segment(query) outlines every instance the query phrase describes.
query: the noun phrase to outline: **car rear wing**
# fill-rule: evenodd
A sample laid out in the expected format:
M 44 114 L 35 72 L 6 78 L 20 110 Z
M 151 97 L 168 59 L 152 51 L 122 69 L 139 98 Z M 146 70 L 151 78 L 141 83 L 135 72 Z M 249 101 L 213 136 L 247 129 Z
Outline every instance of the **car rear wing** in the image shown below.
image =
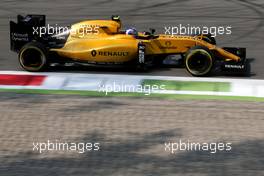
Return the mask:
M 35 30 L 46 25 L 46 19 L 45 15 L 26 15 L 25 17 L 20 15 L 18 15 L 17 18 L 17 22 L 11 21 L 10 22 L 10 47 L 12 51 L 18 52 L 21 48 L 25 44 L 34 40 L 38 40 L 40 38 Z

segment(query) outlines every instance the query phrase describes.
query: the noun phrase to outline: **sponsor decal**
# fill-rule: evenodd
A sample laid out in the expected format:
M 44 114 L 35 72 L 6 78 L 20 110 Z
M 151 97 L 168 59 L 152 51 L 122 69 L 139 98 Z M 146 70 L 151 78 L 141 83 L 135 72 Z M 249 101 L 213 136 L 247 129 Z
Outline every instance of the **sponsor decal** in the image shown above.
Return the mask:
M 226 63 L 225 68 L 240 69 L 244 69 L 245 65 L 232 65 L 227 64 Z
M 161 49 L 177 49 L 177 47 L 172 45 L 172 42 L 170 41 L 165 41 L 165 46 L 160 46 Z
M 169 46 L 167 47 L 171 46 L 171 41 L 166 41 L 165 44 L 165 46 Z
M 23 41 L 28 42 L 29 41 L 29 37 L 28 34 L 13 33 L 11 35 L 13 41 Z
M 144 63 L 145 61 L 145 46 L 143 45 L 139 45 L 138 55 L 139 59 L 138 57 L 139 61 L 139 63 Z
M 97 54 L 96 50 L 92 50 L 91 54 L 94 58 Z
M 99 51 L 97 52 L 96 50 L 92 50 L 91 53 L 92 56 L 94 57 L 98 55 L 99 56 L 106 56 L 121 57 L 125 57 L 129 55 L 129 52 L 114 51 Z

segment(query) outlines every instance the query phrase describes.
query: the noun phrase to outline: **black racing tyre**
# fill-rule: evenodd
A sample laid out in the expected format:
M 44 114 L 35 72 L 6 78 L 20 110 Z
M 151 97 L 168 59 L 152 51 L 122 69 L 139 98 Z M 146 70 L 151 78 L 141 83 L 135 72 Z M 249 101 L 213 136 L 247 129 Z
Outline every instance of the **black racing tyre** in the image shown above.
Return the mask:
M 21 66 L 24 70 L 32 72 L 37 72 L 46 70 L 48 66 L 48 53 L 46 49 L 43 44 L 36 42 L 31 42 L 23 46 L 19 52 L 18 59 Z
M 214 59 L 213 55 L 208 48 L 201 46 L 195 46 L 188 50 L 188 51 L 185 55 L 184 62 L 186 69 L 191 75 L 196 76 L 207 76 L 211 73 L 214 63 Z

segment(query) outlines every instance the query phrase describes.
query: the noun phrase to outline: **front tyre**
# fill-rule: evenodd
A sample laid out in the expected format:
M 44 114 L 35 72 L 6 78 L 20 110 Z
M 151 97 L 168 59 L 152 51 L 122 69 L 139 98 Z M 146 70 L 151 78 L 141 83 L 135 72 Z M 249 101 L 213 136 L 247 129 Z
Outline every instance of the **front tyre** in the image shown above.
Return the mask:
M 21 66 L 24 70 L 32 72 L 45 71 L 43 70 L 47 69 L 48 63 L 47 56 L 48 56 L 46 48 L 40 43 L 36 42 L 31 42 L 23 46 L 19 52 L 18 58 Z
M 196 76 L 206 76 L 210 74 L 212 70 L 214 62 L 214 59 L 212 54 L 208 48 L 201 46 L 194 46 L 196 47 L 192 47 L 185 55 L 184 61 L 186 69 L 191 75 Z

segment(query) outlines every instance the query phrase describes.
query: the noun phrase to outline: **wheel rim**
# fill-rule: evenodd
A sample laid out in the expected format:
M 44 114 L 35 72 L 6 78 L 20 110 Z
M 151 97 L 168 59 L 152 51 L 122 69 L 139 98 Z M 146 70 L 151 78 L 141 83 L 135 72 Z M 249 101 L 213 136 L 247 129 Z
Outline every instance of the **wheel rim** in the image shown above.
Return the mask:
M 35 71 L 39 70 L 45 65 L 46 59 L 44 54 L 43 51 L 38 48 L 34 47 L 28 47 L 30 48 L 25 48 L 25 49 L 21 51 L 19 59 L 20 61 L 20 63 L 24 69 L 31 71 Z
M 207 74 L 211 69 L 212 65 L 212 58 L 210 54 L 206 51 L 202 49 L 197 49 L 199 50 L 195 50 L 188 55 L 186 59 L 186 66 L 188 70 L 191 74 L 200 76 L 203 75 Z

